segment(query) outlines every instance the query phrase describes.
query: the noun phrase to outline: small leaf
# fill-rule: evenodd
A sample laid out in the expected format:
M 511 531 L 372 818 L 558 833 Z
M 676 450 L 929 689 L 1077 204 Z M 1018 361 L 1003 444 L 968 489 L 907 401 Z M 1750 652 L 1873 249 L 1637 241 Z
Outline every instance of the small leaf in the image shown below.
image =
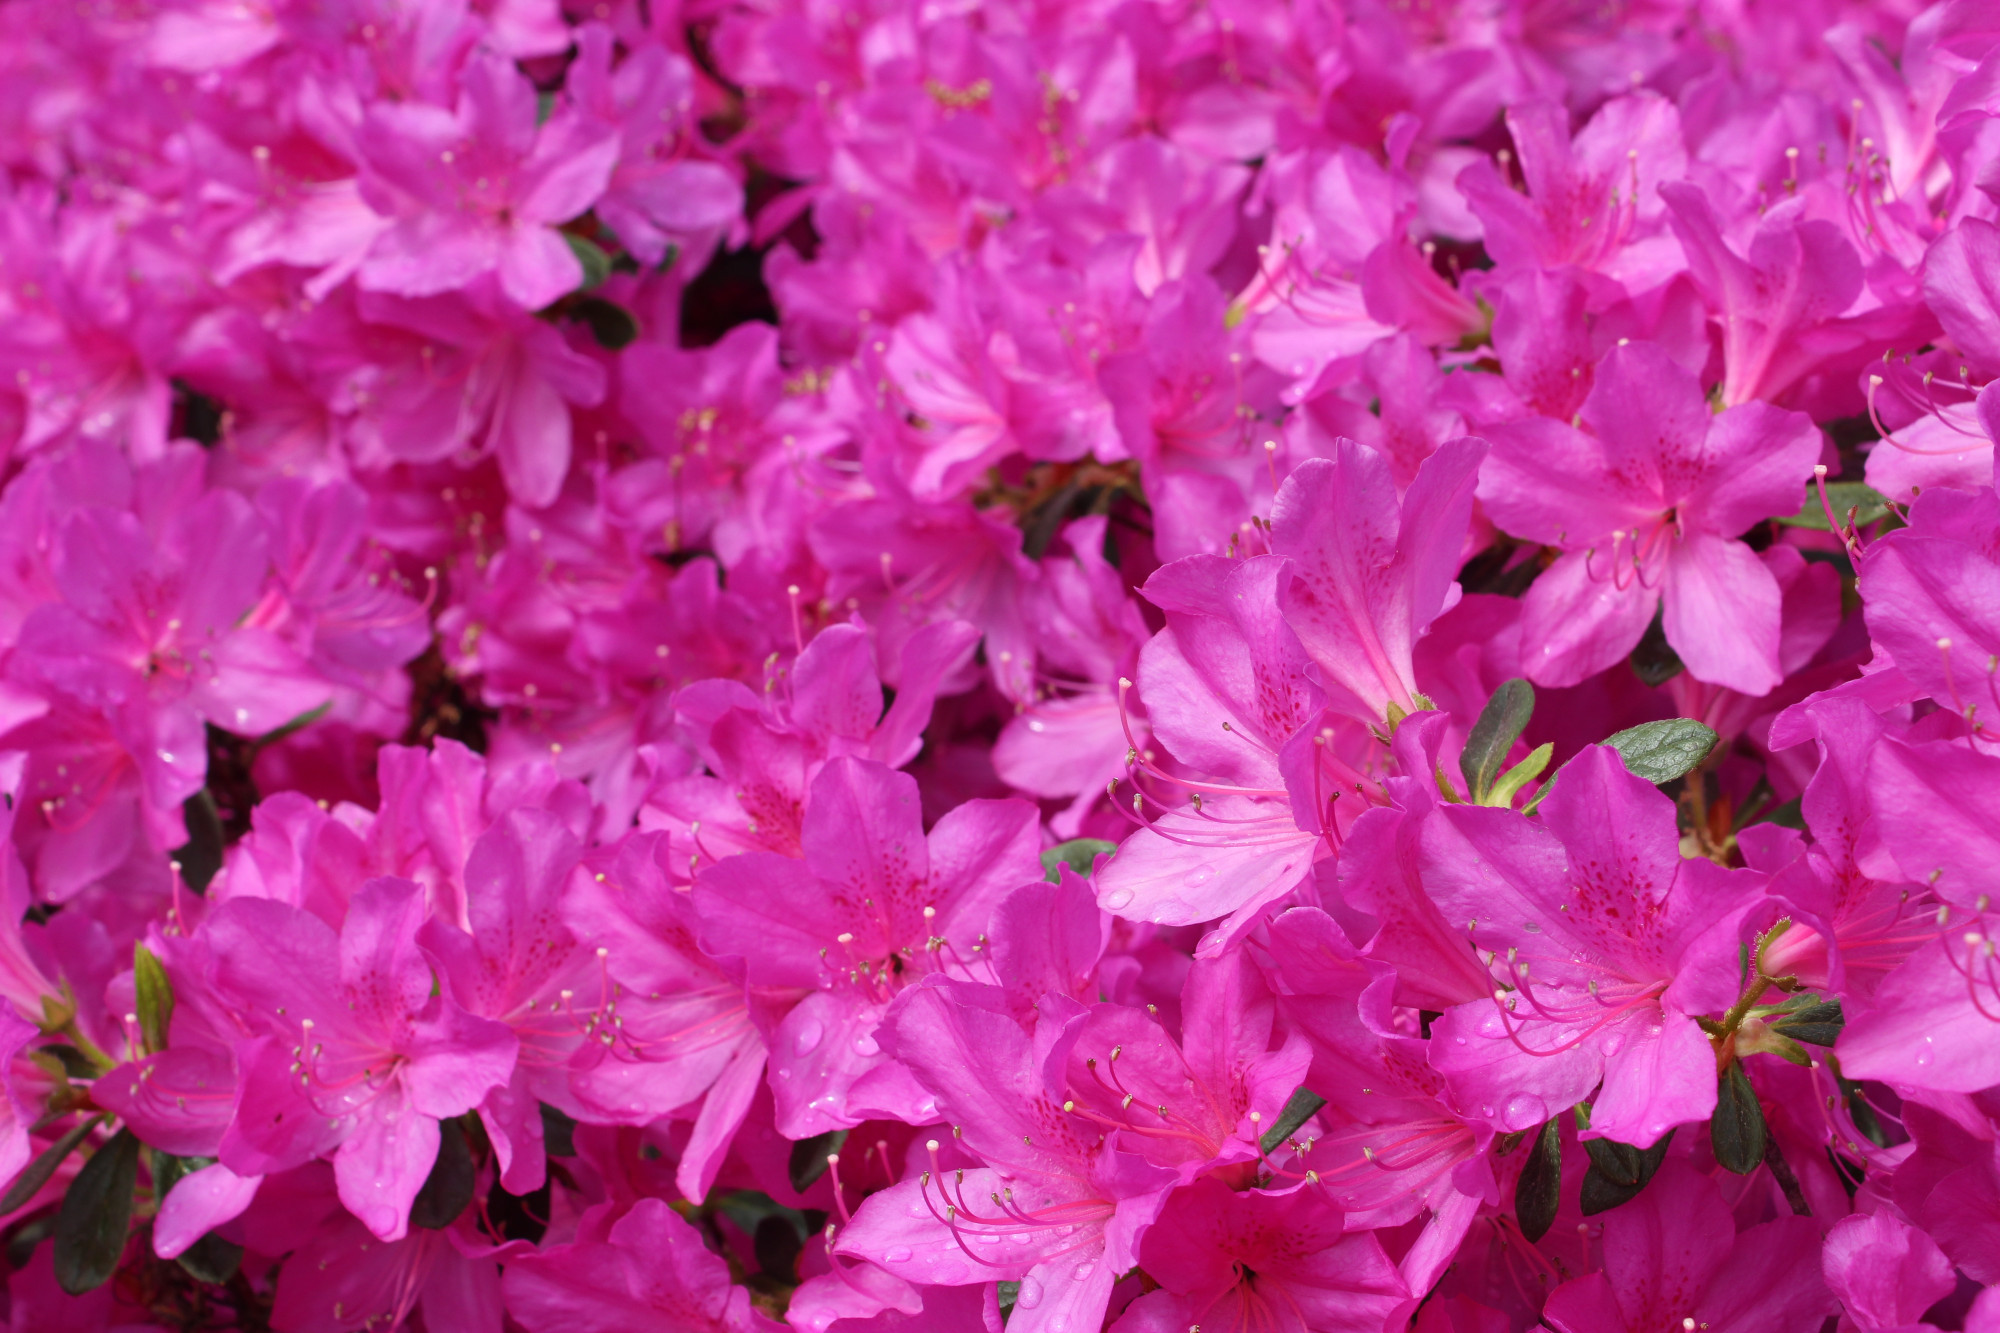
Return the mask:
M 1777 1017 L 1769 1025 L 1777 1032 L 1798 1042 L 1827 1047 L 1834 1045 L 1844 1026 L 1844 1014 L 1839 1000 L 1818 1003 Z
M 228 1241 L 212 1231 L 204 1235 L 178 1257 L 178 1263 L 189 1275 L 202 1282 L 219 1285 L 228 1283 L 239 1270 L 244 1251 L 243 1247 Z
M 775 1214 L 762 1218 L 753 1235 L 753 1252 L 764 1276 L 788 1283 L 799 1281 L 798 1260 L 804 1245 L 796 1227 L 788 1218 Z
M 570 233 L 563 233 L 564 239 L 582 267 L 583 275 L 579 290 L 587 292 L 601 285 L 611 274 L 611 261 L 609 255 L 592 240 Z
M 329 699 L 319 706 L 301 713 L 255 740 L 255 746 L 260 749 L 278 742 L 302 730 L 327 714 L 332 706 L 333 700 Z
M 1593 1167 L 1612 1183 L 1622 1186 L 1635 1187 L 1641 1182 L 1641 1152 L 1634 1147 L 1606 1139 L 1597 1138 L 1581 1140 Z
M 836 1129 L 792 1143 L 788 1165 L 789 1180 L 795 1190 L 803 1194 L 824 1174 L 828 1167 L 827 1156 L 839 1152 L 849 1134 L 848 1129 Z
M 1535 703 L 1533 686 L 1523 678 L 1504 681 L 1492 694 L 1470 732 L 1460 757 L 1460 769 L 1466 780 L 1472 802 L 1481 804 L 1505 761 L 1506 755 L 1531 718 Z
M 1260 1139 L 1260 1148 L 1267 1154 L 1275 1151 L 1319 1110 L 1327 1104 L 1325 1099 L 1302 1085 L 1291 1095 L 1273 1126 Z
M 1657 614 L 1627 660 L 1634 672 L 1644 684 L 1651 688 L 1657 688 L 1681 673 L 1685 665 L 1665 637 L 1663 618 Z
M 544 1134 L 545 1154 L 554 1157 L 575 1157 L 574 1134 L 577 1122 L 564 1112 L 547 1104 L 540 1104 L 540 1113 Z
M 147 1052 L 157 1052 L 165 1050 L 176 999 L 170 981 L 159 959 L 141 943 L 134 943 L 134 978 L 137 1015 Z
M 1108 856 L 1117 850 L 1117 843 L 1091 838 L 1078 838 L 1058 844 L 1042 851 L 1040 855 L 1046 881 L 1053 883 L 1059 881 L 1059 866 L 1066 864 L 1078 875 L 1086 878 L 1093 872 L 1096 856 Z
M 1012 1311 L 1017 1301 L 1020 1285 L 1020 1281 L 1002 1281 L 997 1284 L 997 1295 L 999 1311 L 1004 1315 Z
M 1552 1119 L 1539 1131 L 1534 1148 L 1517 1181 L 1515 1199 L 1517 1220 L 1522 1232 L 1530 1242 L 1539 1241 L 1552 1226 L 1559 1208 L 1561 1179 L 1561 1146 L 1558 1120 Z
M 1715 747 L 1719 739 L 1716 732 L 1702 723 L 1688 719 L 1671 719 L 1639 725 L 1614 734 L 1602 742 L 1618 751 L 1628 770 L 1647 781 L 1659 784 L 1681 777 L 1699 765 Z
M 575 314 L 588 325 L 596 341 L 605 349 L 615 351 L 628 346 L 638 338 L 640 330 L 635 316 L 621 305 L 594 295 L 580 298 L 575 305 Z
M 416 1226 L 436 1230 L 450 1226 L 472 1202 L 476 1183 L 476 1174 L 464 1128 L 455 1120 L 440 1121 L 440 1140 L 437 1156 L 429 1175 L 410 1206 L 410 1223 Z
M 1717 1107 L 1711 1122 L 1711 1143 L 1717 1163 L 1738 1175 L 1746 1175 L 1755 1170 L 1765 1156 L 1766 1126 L 1758 1099 L 1739 1062 L 1732 1062 L 1719 1082 Z
M 0 1198 L 0 1215 L 11 1214 L 27 1204 L 51 1179 L 60 1165 L 88 1134 L 105 1121 L 106 1116 L 98 1116 L 74 1127 L 27 1165 Z
M 223 863 L 225 837 L 217 806 L 212 794 L 205 788 L 183 802 L 183 815 L 189 840 L 169 854 L 179 866 L 183 880 L 194 893 L 203 894 Z
M 1651 1147 L 1643 1150 L 1605 1140 L 1586 1140 L 1585 1146 L 1592 1163 L 1586 1172 L 1581 1193 L 1581 1210 L 1587 1217 L 1620 1206 L 1638 1195 L 1652 1179 L 1665 1159 L 1674 1131 L 1670 1131 Z
M 1817 487 L 1808 485 L 1801 509 L 1795 515 L 1776 520 L 1783 525 L 1829 532 L 1826 510 L 1830 507 L 1836 520 L 1845 528 L 1850 510 L 1855 510 L 1853 526 L 1860 527 L 1875 523 L 1891 512 L 1887 499 L 1865 483 L 1852 481 L 1826 483 L 1826 504 L 1822 503 Z
M 79 1296 L 102 1285 L 112 1277 L 127 1246 L 141 1144 L 130 1130 L 121 1130 L 89 1159 L 71 1183 L 58 1212 L 54 1236 L 53 1261 L 56 1278 L 63 1291 Z
M 1544 743 L 1497 779 L 1487 793 L 1483 803 L 1489 806 L 1504 808 L 1510 807 L 1513 799 L 1526 784 L 1541 776 L 1551 759 L 1553 752 L 1553 743 Z

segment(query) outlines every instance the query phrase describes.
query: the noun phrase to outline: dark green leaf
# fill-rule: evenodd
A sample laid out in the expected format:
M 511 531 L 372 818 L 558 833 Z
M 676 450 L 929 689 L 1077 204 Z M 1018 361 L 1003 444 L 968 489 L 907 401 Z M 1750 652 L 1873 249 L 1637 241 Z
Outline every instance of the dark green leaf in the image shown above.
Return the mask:
M 1823 506 L 1816 486 L 1808 486 L 1801 509 L 1793 516 L 1777 519 L 1782 525 L 1825 531 L 1830 530 L 1825 510 L 1830 507 L 1835 518 L 1843 527 L 1849 524 L 1849 510 L 1855 510 L 1854 526 L 1859 527 L 1877 522 L 1890 512 L 1888 500 L 1862 482 L 1832 482 L 1826 484 L 1826 502 Z
M 1739 1062 L 1732 1062 L 1719 1082 L 1717 1107 L 1711 1122 L 1711 1143 L 1717 1163 L 1738 1175 L 1746 1175 L 1755 1170 L 1765 1156 L 1766 1126 L 1758 1099 Z
M 589 326 L 594 337 L 601 347 L 614 351 L 623 349 L 638 338 L 640 331 L 636 318 L 624 306 L 595 295 L 583 297 L 576 302 L 575 314 Z
M 1674 1131 L 1670 1130 L 1655 1145 L 1643 1150 L 1601 1139 L 1583 1141 L 1591 1159 L 1581 1190 L 1581 1211 L 1586 1215 L 1593 1215 L 1619 1206 L 1637 1196 L 1651 1180 L 1665 1159 Z
M 792 1283 L 798 1282 L 797 1262 L 802 1249 L 802 1240 L 796 1228 L 789 1219 L 773 1214 L 759 1222 L 753 1240 L 753 1250 L 762 1273 L 769 1277 Z
M 166 1049 L 175 999 L 170 981 L 162 965 L 154 954 L 141 943 L 134 943 L 134 979 L 137 1016 L 146 1048 L 150 1053 Z
M 587 292 L 599 286 L 611 275 L 611 261 L 609 255 L 599 246 L 586 238 L 564 232 L 564 239 L 582 267 L 583 275 L 579 290 Z
M 781 1218 L 794 1229 L 801 1243 L 819 1230 L 803 1212 L 780 1205 L 761 1191 L 739 1190 L 712 1197 L 709 1202 L 740 1231 L 753 1239 L 767 1219 Z
M 287 738 L 322 718 L 331 710 L 333 700 L 329 699 L 317 707 L 303 712 L 271 731 L 257 738 L 255 744 L 260 749 Z
M 57 1215 L 53 1255 L 55 1276 L 63 1291 L 79 1296 L 102 1285 L 112 1277 L 127 1245 L 141 1144 L 130 1130 L 121 1130 L 89 1159 L 70 1184 Z
M 445 1120 L 440 1123 L 440 1142 L 437 1156 L 429 1175 L 410 1206 L 410 1222 L 416 1226 L 434 1230 L 446 1227 L 456 1220 L 472 1202 L 476 1181 L 476 1173 L 464 1129 L 456 1120 Z
M 839 1152 L 850 1132 L 845 1129 L 835 1129 L 807 1139 L 793 1142 L 789 1157 L 788 1170 L 790 1182 L 796 1191 L 803 1193 L 824 1174 L 828 1167 L 827 1156 Z
M 201 1282 L 220 1285 L 229 1282 L 239 1270 L 244 1251 L 242 1246 L 230 1242 L 211 1231 L 201 1237 L 178 1257 L 178 1262 L 185 1271 Z
M 1815 1004 L 1776 1018 L 1771 1025 L 1777 1032 L 1798 1042 L 1829 1047 L 1834 1045 L 1844 1026 L 1844 1015 L 1840 1002 L 1835 1000 Z
M 1260 1147 L 1267 1154 L 1275 1151 L 1319 1110 L 1327 1104 L 1326 1100 L 1302 1085 L 1292 1093 L 1274 1125 L 1260 1138 Z
M 1714 748 L 1719 738 L 1716 732 L 1702 723 L 1688 719 L 1671 719 L 1639 725 L 1614 734 L 1602 742 L 1618 751 L 1629 771 L 1651 783 L 1664 783 L 1685 775 L 1703 761 Z
M 1663 618 L 1657 614 L 1630 656 L 1629 662 L 1636 675 L 1649 687 L 1656 688 L 1684 671 L 1684 664 L 1665 637 Z
M 1516 678 L 1505 681 L 1493 692 L 1468 736 L 1460 758 L 1460 769 L 1467 782 L 1470 799 L 1476 803 L 1482 800 L 1500 771 L 1508 752 L 1531 718 L 1535 701 L 1534 689 L 1528 681 Z
M 574 1134 L 577 1122 L 561 1110 L 547 1104 L 540 1104 L 540 1113 L 544 1134 L 545 1151 L 550 1157 L 575 1157 Z
M 189 889 L 201 895 L 223 864 L 225 837 L 217 806 L 212 794 L 205 788 L 183 802 L 183 814 L 189 841 L 170 853 Z
M 1539 1130 L 1534 1148 L 1517 1181 L 1515 1199 L 1517 1220 L 1522 1232 L 1530 1242 L 1538 1241 L 1552 1227 L 1559 1207 L 1561 1179 L 1561 1146 L 1558 1120 L 1552 1119 Z
M 1641 1152 L 1632 1146 L 1600 1138 L 1581 1140 L 1593 1167 L 1610 1182 L 1617 1185 L 1635 1187 L 1641 1183 Z
M 48 1182 L 61 1164 L 89 1133 L 107 1118 L 100 1116 L 79 1124 L 70 1130 L 26 1166 L 0 1198 L 0 1215 L 11 1214 L 27 1204 Z
M 1771 808 L 1758 816 L 1752 823 L 1769 823 L 1803 832 L 1807 830 L 1802 810 L 1802 798 L 1794 798 L 1789 801 Z
M 1100 839 L 1078 838 L 1057 845 L 1041 852 L 1040 856 L 1046 879 L 1053 883 L 1059 880 L 1059 866 L 1066 864 L 1079 876 L 1087 877 L 1092 873 L 1096 857 L 1113 853 L 1118 848 L 1116 843 Z

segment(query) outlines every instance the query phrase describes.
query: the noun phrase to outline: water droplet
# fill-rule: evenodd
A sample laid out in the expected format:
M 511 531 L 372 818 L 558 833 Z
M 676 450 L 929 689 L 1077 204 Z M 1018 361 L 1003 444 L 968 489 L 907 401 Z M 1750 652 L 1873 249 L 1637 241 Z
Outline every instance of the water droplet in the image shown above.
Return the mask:
M 1621 1035 L 1614 1033 L 1605 1038 L 1602 1044 L 1602 1050 L 1607 1056 L 1616 1054 L 1622 1047 L 1623 1043 Z
M 884 1255 L 885 1261 L 892 1263 L 901 1263 L 909 1261 L 912 1256 L 912 1251 L 906 1247 L 899 1246 L 890 1249 Z
M 1524 923 L 1524 929 L 1529 933 L 1540 933 L 1541 929 L 1537 923 L 1530 921 Z
M 871 1057 L 880 1051 L 879 1043 L 869 1034 L 863 1034 L 856 1037 L 853 1042 L 853 1049 L 859 1055 L 865 1057 Z
M 1073 1272 L 1074 1281 L 1082 1281 L 1088 1279 L 1095 1269 L 1096 1265 L 1094 1261 L 1086 1261 L 1078 1265 Z
M 1467 1039 L 1463 1036 L 1458 1036 L 1454 1038 L 1455 1044 L 1462 1046 L 1467 1045 Z
M 1532 1094 L 1519 1094 L 1507 1100 L 1506 1109 L 1506 1122 L 1511 1125 L 1526 1127 L 1540 1124 L 1548 1118 L 1546 1104 L 1540 1097 Z
M 805 1055 L 817 1048 L 823 1038 L 824 1032 L 823 1026 L 816 1020 L 809 1020 L 797 1033 L 794 1040 L 795 1053 Z
M 1495 1108 L 1490 1105 L 1486 1105 L 1481 1108 L 1481 1115 L 1489 1118 L 1495 1115 Z
M 1214 879 L 1216 872 L 1215 867 L 1208 865 L 1201 865 L 1187 872 L 1182 879 L 1184 886 L 1191 888 L 1197 888 Z
M 1031 1276 L 1021 1280 L 1016 1300 L 1016 1308 L 1033 1309 L 1040 1304 L 1044 1296 L 1043 1284 Z
M 1135 897 L 1134 891 L 1127 888 L 1120 888 L 1108 894 L 1104 900 L 1103 905 L 1106 910 L 1117 911 L 1129 905 Z

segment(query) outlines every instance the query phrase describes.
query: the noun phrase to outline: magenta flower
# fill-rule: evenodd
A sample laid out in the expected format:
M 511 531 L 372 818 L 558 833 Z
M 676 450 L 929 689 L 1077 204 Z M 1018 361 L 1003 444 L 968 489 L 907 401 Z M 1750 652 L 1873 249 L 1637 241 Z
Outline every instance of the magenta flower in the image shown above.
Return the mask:
M 788 1138 L 801 1139 L 876 1115 L 922 1124 L 935 1119 L 936 1093 L 917 1084 L 902 1065 L 884 1055 L 876 1030 L 897 992 L 929 973 L 965 974 L 978 961 L 995 907 L 1014 888 L 1041 878 L 1034 810 L 1024 802 L 982 800 L 961 805 L 924 833 L 915 780 L 878 763 L 842 757 L 827 764 L 811 785 L 802 825 L 803 861 L 758 851 L 727 858 L 700 872 L 693 892 L 702 949 L 712 956 L 739 960 L 752 991 L 790 991 L 792 1003 L 769 999 L 771 1074 L 779 1128 Z
M 1743 920 L 1763 896 L 1763 876 L 1681 856 L 1671 801 L 1627 769 L 1609 747 L 1589 747 L 1565 768 L 1542 805 L 1540 823 L 1505 810 L 1444 804 L 1426 816 L 1419 838 L 1423 881 L 1448 921 L 1459 922 L 1490 962 L 1500 986 L 1488 997 L 1448 1009 L 1433 1029 L 1431 1059 L 1466 1115 L 1504 1132 L 1530 1130 L 1596 1092 L 1589 1134 L 1645 1148 L 1678 1124 L 1706 1120 L 1716 1105 L 1715 1055 L 1696 1019 L 1724 1011 L 1737 999 Z
M 357 275 L 363 289 L 421 298 L 459 288 L 493 272 L 509 299 L 523 307 L 536 310 L 583 283 L 583 267 L 555 227 L 585 212 L 604 190 L 620 153 L 618 134 L 563 107 L 538 126 L 535 89 L 510 62 L 487 53 L 468 59 L 455 111 L 414 103 L 372 106 L 357 137 L 367 167 L 362 189 L 371 206 L 397 221 L 374 242 Z
M 214 985 L 238 1010 L 250 1034 L 236 1049 L 241 1078 L 235 1117 L 220 1146 L 221 1162 L 239 1175 L 261 1175 L 331 1156 L 342 1202 L 382 1240 L 399 1240 L 407 1229 L 409 1208 L 439 1152 L 439 1119 L 462 1115 L 508 1081 L 519 1042 L 507 1026 L 467 1013 L 449 998 L 433 992 L 431 968 L 417 948 L 416 934 L 426 914 L 423 892 L 409 881 L 373 880 L 357 893 L 339 934 L 316 917 L 278 902 L 245 898 L 220 907 L 206 927 L 216 959 Z
M 1822 443 L 1807 417 L 1754 402 L 1711 415 L 1694 376 L 1656 347 L 1637 344 L 1613 349 L 1601 364 L 1576 426 L 1537 418 L 1490 429 L 1495 449 L 1479 481 L 1479 498 L 1496 523 L 1510 533 L 1557 547 L 1564 553 L 1528 590 L 1522 632 L 1531 650 L 1525 665 L 1532 680 L 1549 685 L 1574 685 L 1625 657 L 1640 640 L 1657 609 L 1663 612 L 1667 639 L 1695 677 L 1753 695 L 1767 694 L 1778 684 L 1781 594 L 1775 577 L 1737 537 L 1761 518 L 1796 512 Z

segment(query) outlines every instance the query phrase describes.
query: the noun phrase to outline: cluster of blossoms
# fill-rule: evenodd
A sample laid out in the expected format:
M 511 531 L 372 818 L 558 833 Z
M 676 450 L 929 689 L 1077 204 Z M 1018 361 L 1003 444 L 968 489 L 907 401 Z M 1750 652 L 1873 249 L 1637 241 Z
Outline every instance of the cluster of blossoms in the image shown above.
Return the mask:
M 0 1231 L 11 1330 L 478 1333 L 1667 1333 L 2000 1332 L 2000 6 L 1974 0 L 78 0 L 7 5 L 0 40 Z

